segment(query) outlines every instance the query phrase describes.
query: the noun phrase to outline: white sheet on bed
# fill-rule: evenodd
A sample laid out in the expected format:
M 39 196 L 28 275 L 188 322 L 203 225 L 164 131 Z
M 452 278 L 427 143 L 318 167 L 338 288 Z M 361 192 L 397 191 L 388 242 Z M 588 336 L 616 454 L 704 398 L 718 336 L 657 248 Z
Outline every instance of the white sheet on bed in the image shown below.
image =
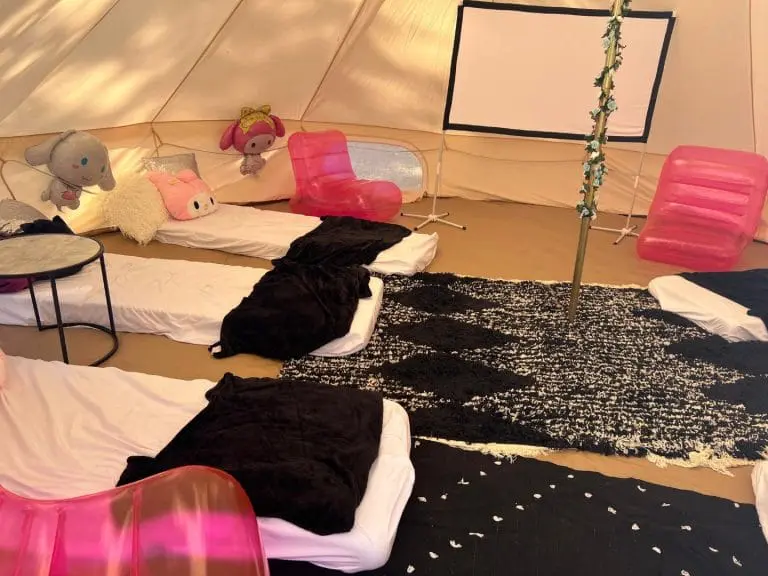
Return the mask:
M 741 305 L 676 275 L 655 278 L 649 284 L 649 291 L 663 310 L 677 314 L 691 321 L 706 331 L 720 336 L 729 341 L 768 341 L 768 330 L 761 319 L 747 314 L 748 309 Z
M 761 527 L 766 540 L 768 541 L 768 462 L 762 462 L 754 466 L 751 477 L 756 503 L 756 507 Z
M 187 221 L 170 220 L 160 228 L 155 237 L 158 242 L 196 248 L 214 249 L 225 252 L 270 260 L 284 256 L 294 240 L 308 233 L 320 224 L 320 218 L 240 206 L 222 204 L 216 212 L 205 217 Z M 437 233 L 429 234 L 412 233 L 396 245 L 382 252 L 368 268 L 377 273 L 411 275 L 424 270 L 433 261 L 437 249 L 438 237 Z
M 106 253 L 105 258 L 117 331 L 163 335 L 180 342 L 204 345 L 210 345 L 219 340 L 222 319 L 248 295 L 267 270 L 255 268 L 179 260 L 152 259 Z M 71 322 L 88 322 L 109 326 L 100 268 L 98 262 L 87 267 L 76 275 L 56 281 L 64 320 Z M 383 298 L 383 282 L 378 278 L 370 278 L 372 297 L 360 300 L 350 331 L 346 336 L 331 342 L 312 353 L 321 356 L 340 356 L 352 354 L 364 348 L 372 336 Z M 28 291 L 0 295 L 0 324 L 35 326 L 34 312 Z M 50 286 L 47 282 L 36 283 L 35 293 L 43 323 L 56 322 Z
M 114 487 L 130 455 L 155 456 L 206 404 L 204 393 L 215 384 L 205 380 L 183 381 L 107 368 L 69 366 L 62 363 L 6 357 L 7 382 L 0 390 L 0 485 L 18 495 L 40 499 L 61 499 L 99 492 Z M 385 400 L 382 438 L 378 457 L 371 470 L 367 490 L 357 510 L 354 528 L 348 533 L 320 537 L 279 519 L 259 518 L 260 530 L 266 552 L 270 558 L 309 561 L 328 568 L 351 572 L 373 569 L 385 563 L 391 549 L 402 513 L 412 491 L 415 473 L 410 460 L 410 431 L 407 413 L 397 404 Z

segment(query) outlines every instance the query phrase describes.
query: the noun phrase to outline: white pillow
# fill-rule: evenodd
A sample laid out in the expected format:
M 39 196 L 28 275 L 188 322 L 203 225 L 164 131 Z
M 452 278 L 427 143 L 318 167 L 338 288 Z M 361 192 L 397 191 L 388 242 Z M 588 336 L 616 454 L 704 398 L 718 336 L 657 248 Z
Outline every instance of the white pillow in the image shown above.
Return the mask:
M 164 204 L 162 197 L 155 187 L 148 179 L 145 173 L 131 172 L 119 176 L 115 189 L 105 194 L 106 198 L 103 203 L 103 211 L 105 219 L 110 226 L 117 227 L 123 235 L 136 241 L 143 246 L 152 241 L 158 229 L 170 218 Z

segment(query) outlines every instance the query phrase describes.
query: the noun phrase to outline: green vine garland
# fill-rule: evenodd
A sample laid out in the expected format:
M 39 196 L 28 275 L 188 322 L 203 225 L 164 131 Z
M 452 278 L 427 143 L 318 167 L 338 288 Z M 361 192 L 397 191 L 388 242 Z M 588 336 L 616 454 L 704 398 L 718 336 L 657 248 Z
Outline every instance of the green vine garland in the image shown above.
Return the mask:
M 583 181 L 580 191 L 583 199 L 576 205 L 581 217 L 595 219 L 597 212 L 597 193 L 603 182 L 608 171 L 605 162 L 605 157 L 602 147 L 607 141 L 607 126 L 610 115 L 617 110 L 617 104 L 612 94 L 614 86 L 614 75 L 621 65 L 623 61 L 622 51 L 625 46 L 621 44 L 621 28 L 624 17 L 629 13 L 632 0 L 622 0 L 621 14 L 617 16 L 611 16 L 606 31 L 603 36 L 603 45 L 606 56 L 606 65 L 594 81 L 594 86 L 601 89 L 598 107 L 591 111 L 590 115 L 594 123 L 592 134 L 588 135 L 585 147 L 587 156 L 583 166 Z M 613 50 L 614 55 L 613 62 L 611 65 L 609 53 Z M 588 195 L 590 188 L 593 192 L 590 202 Z

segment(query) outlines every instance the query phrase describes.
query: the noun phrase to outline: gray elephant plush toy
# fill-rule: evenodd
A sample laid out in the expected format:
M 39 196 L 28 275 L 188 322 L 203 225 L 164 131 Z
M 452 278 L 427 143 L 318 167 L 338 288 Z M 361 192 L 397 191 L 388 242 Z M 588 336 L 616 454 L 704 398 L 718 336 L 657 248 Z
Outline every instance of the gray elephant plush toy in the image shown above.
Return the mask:
M 86 132 L 69 130 L 25 150 L 25 159 L 32 166 L 45 165 L 54 177 L 48 187 L 41 195 L 42 201 L 51 201 L 60 212 L 64 206 L 76 211 L 80 205 L 80 197 L 84 187 L 97 186 L 106 191 L 113 189 L 116 184 L 110 165 L 108 150 L 98 138 Z

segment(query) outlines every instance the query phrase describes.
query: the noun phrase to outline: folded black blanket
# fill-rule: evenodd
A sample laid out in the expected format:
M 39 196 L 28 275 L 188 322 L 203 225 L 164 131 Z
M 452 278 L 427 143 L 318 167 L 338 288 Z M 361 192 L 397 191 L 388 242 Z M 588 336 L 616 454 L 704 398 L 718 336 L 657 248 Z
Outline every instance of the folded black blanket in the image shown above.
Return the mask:
M 768 327 L 768 269 L 752 269 L 754 270 L 727 272 L 717 272 L 711 273 L 699 272 L 681 273 L 681 277 L 701 287 L 748 308 L 748 314 L 761 319 Z
M 347 532 L 353 527 L 355 512 L 365 492 L 371 467 L 378 454 L 383 418 L 383 402 L 380 394 L 348 388 L 326 386 L 297 380 L 258 378 L 243 379 L 227 373 L 219 383 L 207 393 L 208 405 L 179 432 L 155 458 L 131 456 L 117 486 L 128 484 L 167 470 L 188 465 L 202 465 L 222 470 L 235 478 L 246 492 L 257 516 L 280 518 L 312 532 L 322 535 Z
M 293 241 L 284 257 L 273 261 L 273 264 L 288 262 L 306 264 L 321 264 L 341 266 L 359 266 L 371 264 L 381 252 L 392 247 L 412 233 L 409 229 L 396 224 L 376 222 L 349 217 L 325 216 L 318 227 Z
M 242 353 L 249 353 L 272 359 L 285 360 L 303 356 L 348 333 L 361 298 L 372 296 L 369 286 L 370 274 L 363 267 L 307 266 L 290 263 L 279 263 L 274 269 L 267 272 L 254 287 L 250 295 L 243 299 L 240 304 L 226 315 L 222 323 L 219 342 L 209 348 L 216 358 L 226 358 Z

